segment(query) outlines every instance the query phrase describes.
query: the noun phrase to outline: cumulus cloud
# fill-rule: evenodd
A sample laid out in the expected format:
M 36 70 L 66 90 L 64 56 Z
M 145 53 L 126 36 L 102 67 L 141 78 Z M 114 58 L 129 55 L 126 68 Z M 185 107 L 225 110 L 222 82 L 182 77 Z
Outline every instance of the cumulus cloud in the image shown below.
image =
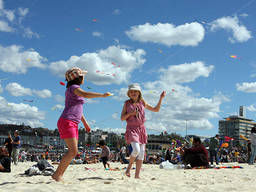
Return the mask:
M 194 81 L 196 79 L 201 76 L 206 77 L 208 77 L 214 68 L 214 66 L 205 66 L 203 62 L 199 61 L 198 62 L 188 63 L 177 65 L 173 65 L 168 67 L 168 69 L 160 69 L 160 72 L 162 72 L 161 79 L 168 82 L 177 83 L 185 83 Z
M 244 82 L 241 84 L 237 83 L 236 86 L 237 90 L 240 91 L 245 92 L 252 93 L 256 92 L 256 82 L 250 82 L 252 83 Z
M 38 34 L 34 32 L 29 28 L 24 28 L 24 30 L 23 37 L 32 38 L 34 37 L 39 38 L 40 37 L 39 34 Z
M 7 102 L 4 98 L 0 96 L 0 123 L 7 124 L 23 124 L 23 123 L 32 127 L 42 127 L 43 125 L 44 124 L 40 121 L 45 119 L 45 114 L 43 111 L 39 111 L 37 107 L 22 103 L 17 104 L 15 103 L 11 103 Z
M 115 9 L 113 12 L 114 15 L 120 15 L 120 9 Z
M 5 32 L 11 32 L 15 30 L 10 26 L 9 26 L 7 22 L 3 21 L 0 20 L 0 31 Z
M 249 111 L 254 112 L 256 111 L 256 109 L 255 105 L 251 104 L 253 105 L 249 105 L 248 107 L 245 108 Z
M 244 17 L 248 17 L 248 14 L 246 13 L 242 13 L 244 14 L 240 14 L 239 16 Z
M 240 24 L 239 20 L 237 16 L 231 17 L 227 16 L 229 17 L 224 17 L 217 19 L 210 23 L 211 28 L 211 31 L 215 31 L 219 29 L 223 29 L 229 32 L 230 30 L 233 34 L 232 33 L 232 37 L 229 37 L 229 41 L 233 43 L 237 42 L 241 42 L 240 43 L 248 41 L 252 37 L 251 33 L 244 25 Z
M 40 68 L 42 69 L 46 67 L 42 62 L 46 61 L 47 59 L 43 57 L 37 52 L 32 49 L 28 50 L 24 50 L 21 46 L 16 45 L 12 45 L 7 47 L 4 47 L 0 45 L 0 70 L 7 72 L 17 73 L 20 74 L 20 73 L 24 74 L 26 73 L 28 68 L 37 67 L 35 68 Z
M 54 98 L 58 103 L 64 103 L 65 99 L 66 98 L 61 95 L 55 95 Z
M 72 56 L 66 61 L 63 60 L 50 63 L 49 69 L 55 74 L 63 78 L 66 71 L 68 69 L 75 66 L 88 70 L 88 74 L 86 75 L 86 79 L 94 83 L 99 85 L 114 84 L 120 84 L 128 81 L 130 77 L 130 73 L 134 70 L 141 67 L 145 63 L 144 54 L 145 56 L 145 51 L 141 49 L 138 49 L 134 51 L 123 48 L 119 46 L 111 46 L 106 49 L 100 50 L 94 53 L 85 53 L 80 56 Z
M 0 86 L 0 95 L 3 91 L 3 89 L 1 83 Z
M 130 30 L 125 32 L 126 33 L 130 39 L 142 42 L 149 42 L 163 44 L 169 46 L 179 45 L 182 46 L 197 46 L 204 38 L 205 31 L 203 26 L 199 23 L 198 22 L 195 22 L 191 23 L 187 23 L 182 25 L 176 26 L 172 24 L 166 23 L 159 23 L 155 25 L 153 25 L 149 23 L 145 23 L 144 25 L 132 26 Z
M 0 9 L 3 9 L 4 8 L 3 4 L 3 0 L 0 0 Z
M 23 17 L 27 15 L 29 13 L 29 9 L 27 8 L 18 8 L 18 14 Z
M 182 85 L 186 83 L 192 82 L 204 77 L 205 78 L 209 76 L 213 69 L 213 66 L 207 66 L 202 62 L 198 61 L 198 62 L 187 63 L 183 64 L 170 66 L 165 69 L 163 68 L 159 70 L 160 75 L 160 79 L 158 80 L 141 84 L 143 97 L 149 105 L 154 106 L 157 104 L 160 95 L 163 90 L 167 90 L 167 95 L 163 100 L 160 112 L 154 113 L 147 110 L 146 113 L 146 126 L 148 130 L 160 132 L 166 130 L 169 132 L 185 131 L 186 121 L 189 125 L 190 129 L 198 129 L 205 130 L 214 128 L 209 119 L 219 118 L 220 106 L 223 102 L 226 102 L 230 100 L 224 95 L 219 93 L 210 98 L 197 96 L 190 87 Z M 113 99 L 123 100 L 128 99 L 126 95 L 127 88 L 121 88 Z M 181 75 L 184 78 L 179 78 L 177 74 Z
M 56 105 L 52 107 L 53 112 L 54 110 L 58 110 L 59 111 L 64 109 L 64 106 L 59 104 L 56 104 Z
M 96 37 L 101 37 L 103 34 L 101 32 L 95 31 L 91 33 L 93 34 L 92 35 Z
M 28 8 L 24 8 L 18 7 L 17 9 L 13 10 L 8 10 L 4 8 L 4 4 L 2 0 L 0 2 L 0 31 L 5 32 L 13 32 L 15 31 L 19 33 L 19 32 L 23 34 L 23 37 L 30 38 L 34 38 L 32 37 L 39 38 L 39 34 L 38 34 L 34 32 L 28 27 L 24 27 L 22 24 L 22 22 L 27 14 L 29 13 L 29 9 Z
M 29 88 L 25 88 L 19 84 L 17 83 L 8 83 L 5 88 L 8 92 L 11 95 L 16 97 L 23 96 L 28 96 L 37 95 L 39 97 L 44 98 L 48 98 L 52 96 L 51 91 L 50 91 L 46 89 L 42 90 L 34 90 Z
M 44 98 L 50 98 L 52 95 L 50 90 L 44 89 L 42 90 L 32 90 L 33 93 L 39 97 Z

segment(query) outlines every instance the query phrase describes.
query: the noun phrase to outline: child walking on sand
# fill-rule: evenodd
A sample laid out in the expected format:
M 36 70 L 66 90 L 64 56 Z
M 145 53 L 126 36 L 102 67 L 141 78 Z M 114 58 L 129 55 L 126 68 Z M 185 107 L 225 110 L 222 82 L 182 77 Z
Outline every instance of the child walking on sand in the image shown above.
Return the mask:
M 105 169 L 107 168 L 106 166 L 107 164 L 108 168 L 110 168 L 110 164 L 108 162 L 110 154 L 110 150 L 108 146 L 107 147 L 104 140 L 100 140 L 99 145 L 100 146 L 102 150 L 101 155 L 101 159 Z
M 140 172 L 144 158 L 145 154 L 145 146 L 147 142 L 147 137 L 146 130 L 144 125 L 145 119 L 145 114 L 144 110 L 145 108 L 149 110 L 157 113 L 160 109 L 162 101 L 166 94 L 165 90 L 161 94 L 157 105 L 154 108 L 145 102 L 142 96 L 141 89 L 139 84 L 135 83 L 128 86 L 128 90 L 127 94 L 130 99 L 125 101 L 121 115 L 121 119 L 122 121 L 126 120 L 127 123 L 125 137 L 127 144 L 131 144 L 132 148 L 132 153 L 131 153 L 128 167 L 126 171 L 126 175 L 130 178 L 130 170 L 136 158 L 136 165 L 135 178 L 139 178 Z
M 60 136 L 60 138 L 64 140 L 68 148 L 67 153 L 63 157 L 56 171 L 52 176 L 53 179 L 57 181 L 62 181 L 63 174 L 73 158 L 77 155 L 78 151 L 77 147 L 78 143 L 78 125 L 81 120 L 87 132 L 89 132 L 90 128 L 83 114 L 83 110 L 84 98 L 89 98 L 106 97 L 111 95 L 109 92 L 102 94 L 101 93 L 87 92 L 80 88 L 80 85 L 84 83 L 84 75 L 88 72 L 76 67 L 75 67 L 70 69 L 66 72 L 65 76 L 67 83 L 65 95 L 65 107 L 59 119 L 57 124 Z

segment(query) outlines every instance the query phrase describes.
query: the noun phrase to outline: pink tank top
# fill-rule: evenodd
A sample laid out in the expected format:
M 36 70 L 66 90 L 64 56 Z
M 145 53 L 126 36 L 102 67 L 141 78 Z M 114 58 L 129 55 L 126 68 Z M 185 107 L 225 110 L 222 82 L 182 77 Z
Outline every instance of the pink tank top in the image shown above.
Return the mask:
M 140 144 L 146 144 L 147 142 L 147 135 L 146 130 L 144 125 L 145 119 L 145 110 L 144 112 L 145 107 L 142 101 L 139 102 L 134 104 L 131 100 L 127 100 L 125 103 L 126 107 L 126 113 L 130 113 L 136 111 L 134 110 L 138 111 L 138 112 L 137 116 L 133 116 L 129 117 L 126 121 L 127 123 L 125 137 L 127 144 L 129 144 L 132 142 L 136 142 Z

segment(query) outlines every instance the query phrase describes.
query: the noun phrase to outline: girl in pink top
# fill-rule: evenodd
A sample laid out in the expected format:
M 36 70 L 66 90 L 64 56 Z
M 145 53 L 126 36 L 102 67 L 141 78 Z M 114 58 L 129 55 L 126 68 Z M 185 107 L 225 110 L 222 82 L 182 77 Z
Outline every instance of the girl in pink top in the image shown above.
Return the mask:
M 145 146 L 147 142 L 147 135 L 146 130 L 144 125 L 145 119 L 145 114 L 144 110 L 145 108 L 149 110 L 157 113 L 160 109 L 162 101 L 166 94 L 165 90 L 161 93 L 160 98 L 157 105 L 154 108 L 145 102 L 142 96 L 141 91 L 140 85 L 136 83 L 129 85 L 127 94 L 130 99 L 125 101 L 122 112 L 121 117 L 122 121 L 126 120 L 127 123 L 125 137 L 127 144 L 131 144 L 133 150 L 130 156 L 129 164 L 125 174 L 130 178 L 130 170 L 136 158 L 136 165 L 135 178 L 139 178 L 140 171 L 143 161 L 145 153 Z
M 81 120 L 87 132 L 90 132 L 90 128 L 83 114 L 83 108 L 84 98 L 89 98 L 106 97 L 111 95 L 109 92 L 102 94 L 101 93 L 87 92 L 80 88 L 80 85 L 84 83 L 84 76 L 87 72 L 80 69 L 80 68 L 75 67 L 70 69 L 66 72 L 65 76 L 67 83 L 67 88 L 65 94 L 65 107 L 59 119 L 57 124 L 60 136 L 60 138 L 64 140 L 68 148 L 67 153 L 63 157 L 57 169 L 53 175 L 52 174 L 52 178 L 57 181 L 62 181 L 63 174 L 68 166 L 72 160 L 77 155 L 78 151 L 77 147 L 78 143 L 78 125 Z

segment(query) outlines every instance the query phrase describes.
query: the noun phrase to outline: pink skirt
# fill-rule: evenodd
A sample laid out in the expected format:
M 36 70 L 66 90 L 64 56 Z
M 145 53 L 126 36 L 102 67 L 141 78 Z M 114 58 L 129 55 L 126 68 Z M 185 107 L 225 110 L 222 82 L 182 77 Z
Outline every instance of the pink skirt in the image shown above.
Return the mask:
M 61 140 L 62 139 L 73 138 L 77 138 L 78 141 L 78 124 L 76 122 L 66 119 L 65 119 L 61 117 L 58 121 L 57 124 Z

